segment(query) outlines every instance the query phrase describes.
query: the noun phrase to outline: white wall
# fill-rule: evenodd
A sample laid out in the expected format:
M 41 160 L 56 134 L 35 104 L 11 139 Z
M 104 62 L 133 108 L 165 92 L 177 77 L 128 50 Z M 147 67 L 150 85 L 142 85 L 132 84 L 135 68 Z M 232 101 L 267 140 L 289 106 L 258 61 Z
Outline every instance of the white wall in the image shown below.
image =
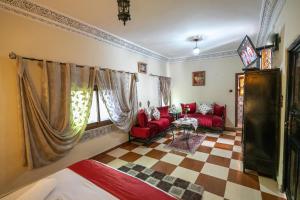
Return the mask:
M 23 165 L 23 135 L 21 119 L 21 113 L 17 87 L 17 72 L 16 61 L 8 58 L 9 52 L 13 51 L 20 55 L 72 63 L 89 65 L 94 66 L 94 65 L 132 72 L 137 72 L 137 62 L 140 61 L 147 63 L 149 73 L 161 75 L 166 75 L 166 63 L 113 46 L 106 43 L 48 25 L 22 17 L 0 10 L 0 89 L 1 93 L 0 102 L 0 188 L 0 195 L 15 189 L 20 186 L 33 181 L 82 159 L 88 158 L 127 141 L 128 137 L 126 133 L 121 133 L 116 131 L 93 140 L 88 141 L 77 146 L 65 157 L 59 161 L 37 170 L 28 171 Z M 153 97 L 151 91 L 138 89 L 138 94 L 141 102 L 146 106 L 146 101 Z M 140 76 L 140 81 L 137 88 L 143 88 L 140 84 L 151 85 L 151 80 L 146 76 Z
M 281 38 L 280 49 L 275 55 L 274 61 L 274 65 L 281 68 L 282 72 L 282 94 L 284 98 L 283 105 L 281 111 L 281 115 L 280 148 L 280 158 L 279 167 L 278 182 L 280 186 L 282 184 L 283 172 L 282 174 L 283 168 L 283 156 L 284 138 L 285 104 L 286 91 L 287 65 L 288 65 L 287 50 L 292 43 L 300 34 L 300 26 L 299 24 L 300 14 L 299 10 L 300 6 L 300 0 L 286 0 L 286 3 L 281 13 L 275 26 L 275 32 L 279 33 Z
M 243 65 L 239 57 L 235 55 L 235 57 L 212 59 L 185 62 L 173 63 L 168 63 L 168 73 L 172 79 L 172 103 L 179 106 L 180 103 L 201 102 L 211 103 L 215 102 L 222 105 L 226 104 L 227 108 L 227 113 L 226 126 L 233 127 L 235 126 L 235 74 L 241 72 Z M 205 86 L 192 86 L 192 71 L 205 71 L 206 75 Z M 233 89 L 232 93 L 228 92 Z

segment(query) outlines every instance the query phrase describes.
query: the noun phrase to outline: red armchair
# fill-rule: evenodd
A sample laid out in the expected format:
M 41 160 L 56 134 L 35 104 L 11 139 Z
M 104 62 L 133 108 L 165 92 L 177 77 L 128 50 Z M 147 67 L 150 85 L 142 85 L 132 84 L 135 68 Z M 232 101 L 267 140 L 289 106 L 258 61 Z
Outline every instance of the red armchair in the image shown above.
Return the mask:
M 152 119 L 149 122 L 146 114 L 144 110 L 142 109 L 138 112 L 137 117 L 138 124 L 133 127 L 132 128 L 129 134 L 129 140 L 133 139 L 137 139 L 147 143 L 151 142 L 154 138 L 162 133 L 164 133 L 168 130 L 173 119 L 169 114 L 168 111 L 168 106 L 164 106 L 166 107 L 157 107 L 160 112 L 160 119 L 158 120 Z

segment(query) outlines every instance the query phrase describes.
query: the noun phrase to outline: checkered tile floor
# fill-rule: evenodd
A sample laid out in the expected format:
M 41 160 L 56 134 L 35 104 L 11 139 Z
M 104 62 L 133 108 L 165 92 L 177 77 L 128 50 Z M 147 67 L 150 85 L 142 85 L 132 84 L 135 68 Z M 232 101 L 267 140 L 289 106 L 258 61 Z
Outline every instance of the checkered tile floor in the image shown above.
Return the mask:
M 241 143 L 241 132 L 224 132 L 223 134 L 209 133 L 202 133 L 207 136 L 204 141 L 194 154 L 187 154 L 167 149 L 165 145 L 171 142 L 171 134 L 167 134 L 164 138 L 159 139 L 147 146 L 134 142 L 128 142 L 108 152 L 97 155 L 93 159 L 100 161 L 113 167 L 117 168 L 129 162 L 135 163 L 171 175 L 203 186 L 205 190 L 202 200 L 217 200 L 221 199 L 236 200 L 281 200 L 285 199 L 285 195 L 279 192 L 277 184 L 274 180 L 252 174 L 246 174 L 242 172 L 243 163 Z

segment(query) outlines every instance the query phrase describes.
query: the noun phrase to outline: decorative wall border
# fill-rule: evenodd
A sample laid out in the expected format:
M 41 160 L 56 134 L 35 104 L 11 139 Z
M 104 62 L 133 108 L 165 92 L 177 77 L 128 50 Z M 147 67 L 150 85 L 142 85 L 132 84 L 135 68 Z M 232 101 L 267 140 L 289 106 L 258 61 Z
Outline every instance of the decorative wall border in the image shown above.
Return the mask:
M 220 58 L 233 57 L 238 55 L 237 52 L 237 50 L 230 50 L 228 51 L 217 52 L 211 53 L 201 54 L 198 56 L 192 56 L 176 58 L 171 58 L 168 60 L 170 63 L 179 62 L 191 61 L 204 60 L 214 58 Z
M 186 57 L 170 58 L 153 51 L 145 48 L 119 37 L 105 31 L 101 29 L 60 13 L 41 6 L 26 0 L 0 0 L 0 8 L 14 13 L 26 17 L 51 25 L 73 32 L 78 33 L 83 35 L 121 48 L 162 61 L 169 62 L 175 62 L 192 61 L 205 59 L 218 58 L 237 56 L 236 50 L 233 50 L 218 52 L 204 54 L 197 56 Z M 286 0 L 263 0 L 263 2 L 260 19 L 260 27 L 257 38 L 256 46 L 261 46 L 265 44 L 269 36 L 272 32 Z
M 274 30 L 274 27 L 283 8 L 285 4 L 286 0 L 264 0 L 262 6 L 261 14 L 260 19 L 260 28 L 257 39 L 256 44 L 257 46 L 261 46 L 265 45 L 270 35 Z
M 11 12 L 31 18 L 38 21 L 52 25 L 74 32 L 102 41 L 106 42 L 113 45 L 127 49 L 134 52 L 154 58 L 159 60 L 166 61 L 168 60 L 168 58 L 160 54 L 145 48 L 126 40 L 105 31 L 99 28 L 80 21 L 76 19 L 64 15 L 56 11 L 54 11 L 31 2 L 27 0 L 0 0 L 0 7 Z

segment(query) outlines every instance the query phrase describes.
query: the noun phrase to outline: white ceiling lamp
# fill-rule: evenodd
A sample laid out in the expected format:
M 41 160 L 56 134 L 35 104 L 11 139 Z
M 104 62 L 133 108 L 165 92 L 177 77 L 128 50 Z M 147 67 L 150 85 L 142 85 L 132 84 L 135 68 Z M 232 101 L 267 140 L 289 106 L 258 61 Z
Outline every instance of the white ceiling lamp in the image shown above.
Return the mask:
M 196 43 L 194 48 L 193 49 L 193 55 L 198 56 L 200 54 L 200 50 L 198 46 L 198 42 L 202 40 L 203 39 L 202 36 L 193 36 L 191 39 L 192 41 Z

